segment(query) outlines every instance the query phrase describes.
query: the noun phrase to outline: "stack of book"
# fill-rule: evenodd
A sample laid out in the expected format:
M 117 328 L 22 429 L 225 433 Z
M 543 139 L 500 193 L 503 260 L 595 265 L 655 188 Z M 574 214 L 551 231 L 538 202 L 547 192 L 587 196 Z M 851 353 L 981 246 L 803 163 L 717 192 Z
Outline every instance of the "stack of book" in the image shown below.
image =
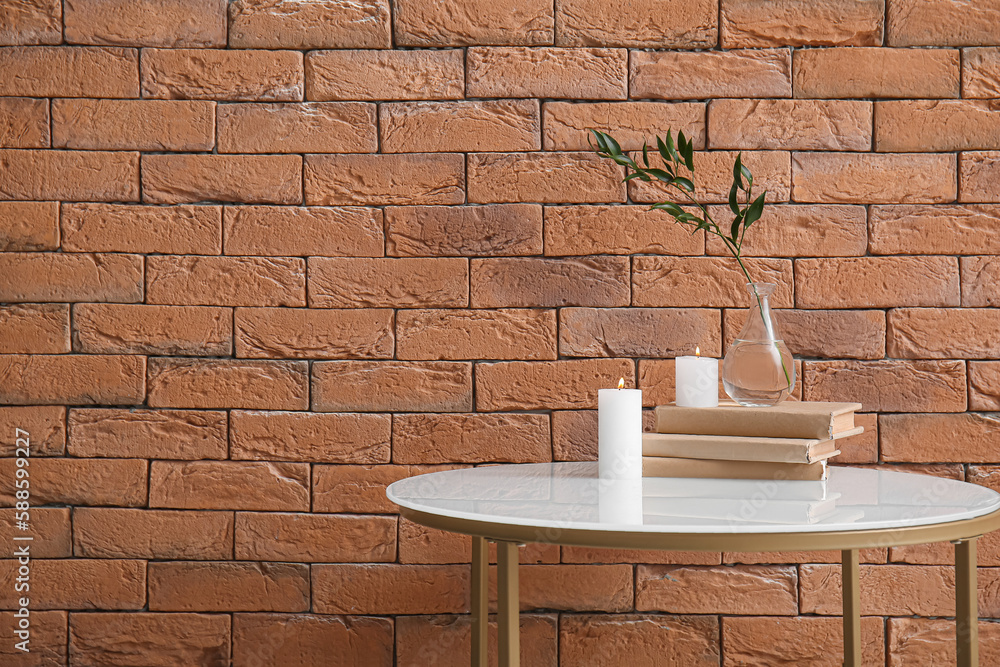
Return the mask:
M 862 405 L 854 403 L 787 401 L 773 407 L 755 408 L 740 406 L 734 403 L 721 403 L 717 408 L 691 408 L 668 405 L 656 407 L 656 433 L 643 434 L 643 475 L 649 477 L 715 478 L 771 480 L 825 480 L 827 460 L 839 454 L 838 440 L 864 432 L 862 427 L 855 427 L 854 414 Z

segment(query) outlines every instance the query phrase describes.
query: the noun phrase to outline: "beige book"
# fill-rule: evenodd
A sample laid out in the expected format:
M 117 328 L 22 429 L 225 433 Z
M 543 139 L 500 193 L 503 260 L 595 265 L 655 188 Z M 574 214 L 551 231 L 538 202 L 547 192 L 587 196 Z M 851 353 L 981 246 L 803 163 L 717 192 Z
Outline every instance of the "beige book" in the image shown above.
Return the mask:
M 809 464 L 750 461 L 737 461 L 643 456 L 643 475 L 647 477 L 668 477 L 691 478 L 782 480 L 823 480 L 826 475 L 826 460 Z
M 744 407 L 732 402 L 721 402 L 717 408 L 692 408 L 669 405 L 658 406 L 655 411 L 657 432 L 684 434 L 813 439 L 830 439 L 838 434 L 855 428 L 854 413 L 862 408 L 861 404 L 855 403 L 785 401 L 776 406 L 765 408 Z
M 839 433 L 834 439 L 808 439 L 676 434 L 668 433 L 643 433 L 642 450 L 644 456 L 664 456 L 668 457 L 799 463 L 811 463 L 832 457 L 838 450 L 837 439 L 863 433 L 863 426 Z

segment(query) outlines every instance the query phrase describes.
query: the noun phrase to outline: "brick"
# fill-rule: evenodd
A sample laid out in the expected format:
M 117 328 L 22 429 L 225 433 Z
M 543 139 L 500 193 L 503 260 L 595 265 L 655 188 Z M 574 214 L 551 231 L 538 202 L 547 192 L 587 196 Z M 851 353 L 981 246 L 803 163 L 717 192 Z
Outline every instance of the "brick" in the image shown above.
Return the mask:
M 238 614 L 233 615 L 233 664 L 241 666 L 295 664 L 305 667 L 319 667 L 325 664 L 350 666 L 393 667 L 394 628 L 393 619 L 365 617 L 325 616 L 309 614 Z
M 440 667 L 464 667 L 471 660 L 471 618 L 466 615 L 436 615 L 432 616 L 408 616 L 396 618 L 396 664 L 400 667 L 421 667 L 430 664 Z M 526 667 L 555 667 L 558 663 L 557 635 L 558 618 L 551 615 L 532 615 L 522 614 L 519 618 L 520 664 Z M 488 620 L 488 643 L 485 655 L 492 656 L 497 654 L 497 623 Z
M 886 255 L 896 254 L 961 255 L 974 247 L 977 252 L 1000 254 L 1000 207 L 991 205 L 948 205 L 942 206 L 920 205 L 870 206 L 869 225 L 869 245 L 871 254 Z
M 545 231 L 545 254 L 555 256 L 607 254 L 621 255 L 642 254 L 696 255 L 704 254 L 705 236 L 702 232 L 691 233 L 689 229 L 675 222 L 665 211 L 650 210 L 645 206 L 616 205 L 610 206 L 547 206 L 544 211 Z
M 718 565 L 721 561 L 721 554 L 706 552 L 658 551 L 624 549 L 616 549 L 577 547 L 563 546 L 562 551 L 562 562 L 591 564 L 606 563 L 633 563 Z M 596 430 L 596 419 L 594 425 Z
M 463 51 L 458 49 L 436 50 L 422 50 L 381 51 L 367 50 L 341 50 L 319 51 L 308 53 L 305 60 L 306 100 L 353 100 L 370 101 L 462 99 L 465 95 L 465 71 Z M 324 34 L 329 29 L 324 26 Z
M 406 102 L 381 104 L 379 110 L 380 144 L 382 152 L 389 153 L 498 151 L 528 151 L 541 149 L 539 103 L 535 100 L 490 100 L 463 102 Z
M 905 665 L 928 664 L 948 664 L 956 655 L 956 631 L 954 621 L 939 619 L 893 618 L 888 620 L 887 633 L 891 667 L 901 667 Z M 1000 661 L 1000 626 L 994 623 L 979 622 L 978 654 L 984 665 Z
M 779 332 L 793 355 L 810 358 L 856 359 L 883 359 L 886 355 L 886 314 L 879 310 L 804 310 L 783 309 L 771 312 Z M 747 310 L 726 310 L 724 314 L 724 345 L 728 350 L 746 321 Z
M 469 97 L 555 98 L 599 100 L 603 99 L 624 100 L 628 95 L 627 70 L 628 53 L 624 49 L 584 48 L 471 47 L 467 50 L 466 71 L 466 92 Z
M 183 509 L 214 509 L 264 511 L 309 511 L 309 465 L 302 463 L 285 463 L 230 461 L 199 461 L 195 462 L 155 461 L 151 466 L 149 507 Z
M 551 411 L 552 446 L 553 461 L 598 461 L 598 429 L 597 412 L 593 410 L 580 410 L 566 411 Z
M 825 257 L 866 255 L 868 247 L 867 210 L 861 206 L 828 204 L 808 205 L 778 205 L 765 208 L 763 217 L 744 238 L 740 253 L 745 257 Z M 729 230 L 734 217 L 728 207 L 712 206 L 708 210 L 723 230 Z M 706 253 L 711 255 L 732 256 L 727 247 L 718 236 L 706 235 Z
M 682 174 L 693 180 L 695 187 L 694 195 L 702 204 L 727 203 L 733 180 L 733 168 L 738 151 L 712 151 L 694 153 L 695 174 L 682 170 Z M 753 152 L 741 152 L 742 164 L 752 171 L 757 194 L 767 191 L 766 202 L 782 202 L 789 201 L 792 181 L 791 154 L 783 151 L 757 151 Z M 655 182 L 646 183 L 634 180 L 629 183 L 629 195 L 635 203 L 654 203 L 666 200 L 686 204 L 690 201 L 674 189 L 669 189 L 661 183 Z M 635 155 L 636 160 L 642 156 Z
M 886 461 L 929 463 L 939 462 L 986 463 L 1000 460 L 997 446 L 1000 442 L 1000 425 L 993 416 L 978 414 L 897 414 L 880 416 L 879 421 L 882 459 Z
M 545 102 L 542 107 L 543 125 L 543 143 L 545 150 L 574 151 L 586 151 L 591 149 L 593 138 L 589 132 L 590 128 L 599 128 L 614 136 L 624 150 L 641 150 L 644 139 L 655 149 L 655 142 L 649 134 L 652 127 L 654 132 L 667 128 L 681 128 L 693 142 L 696 150 L 705 149 L 705 105 L 700 103 L 634 102 Z
M 954 545 L 948 542 L 939 543 L 894 547 L 890 551 L 889 562 L 926 565 L 954 565 Z M 977 562 L 980 567 L 990 566 L 994 567 L 1000 564 L 1000 537 L 994 532 L 985 534 L 977 540 Z M 992 468 L 992 466 L 981 466 L 987 468 Z
M 699 0 L 692 2 L 645 0 L 634 2 L 622 0 L 607 3 L 600 0 L 567 0 L 557 4 L 556 19 L 557 25 L 556 44 L 560 46 L 615 46 L 619 47 L 704 49 L 716 46 L 718 42 L 718 3 L 713 0 Z
M 996 490 L 1000 487 L 1000 467 L 996 466 L 984 466 L 970 465 L 967 470 L 966 477 L 966 481 L 984 486 Z
M 30 550 L 31 557 L 43 559 L 48 558 L 70 558 L 73 552 L 71 529 L 70 508 L 36 508 L 30 509 L 30 533 L 27 535 L 33 538 Z M 26 536 L 24 532 L 16 528 L 16 516 L 22 513 L 13 508 L 0 509 L 0 535 L 3 539 L 4 546 L 0 548 L 0 558 L 17 558 L 16 552 L 24 543 L 15 541 L 15 537 Z M 76 512 L 83 511 L 77 507 Z
M 543 249 L 542 232 L 542 206 L 535 204 L 499 204 L 480 206 L 395 206 L 385 208 L 386 254 L 392 256 L 497 256 L 541 254 Z
M 399 562 L 410 564 L 433 564 L 470 563 L 472 556 L 472 541 L 468 536 L 430 528 L 421 525 L 405 519 L 400 519 L 399 528 Z M 521 564 L 543 563 L 554 564 L 560 562 L 560 546 L 553 544 L 536 543 L 518 546 L 518 559 Z M 488 559 L 491 564 L 496 562 L 496 544 L 488 544 Z
M 226 206 L 224 217 L 224 245 L 226 255 L 331 256 L 382 256 L 385 248 L 382 211 L 374 208 L 344 207 Z
M 155 562 L 148 565 L 149 611 L 206 612 L 276 611 L 295 612 L 308 610 L 310 602 L 309 581 L 309 566 L 305 564 L 280 563 L 210 562 Z
M 797 50 L 794 55 L 794 91 L 796 97 L 811 98 L 960 98 L 960 55 L 958 50 L 923 49 L 852 48 L 848 49 L 819 49 Z
M 234 411 L 230 412 L 231 441 L 231 458 L 236 459 L 272 461 L 276 460 L 351 464 L 389 463 L 390 457 L 391 420 L 389 415 L 339 413 L 328 414 L 289 412 Z
M 45 199 L 105 201 L 139 201 L 139 157 L 137 153 L 120 152 L 7 150 L 0 149 L 0 197 L 16 200 L 41 200 Z M 0 61 L 0 71 L 4 67 Z
M 985 48 L 969 48 L 963 50 L 962 59 L 962 96 L 966 98 L 993 99 L 1000 97 L 1000 48 L 994 47 Z
M 312 410 L 319 412 L 360 411 L 364 412 L 407 411 L 461 412 L 471 410 L 473 397 L 472 376 L 472 364 L 463 362 L 429 361 L 425 362 L 387 361 L 326 361 L 312 363 Z
M 840 564 L 842 559 L 842 552 L 838 550 L 825 550 L 821 551 L 750 552 L 725 552 L 722 559 L 722 563 L 749 564 L 786 564 L 827 563 Z M 889 549 L 885 548 L 875 548 L 871 549 L 860 549 L 859 554 L 860 563 L 886 563 Z
M 887 17 L 887 28 L 888 44 L 895 46 L 962 46 L 966 45 L 995 44 L 1000 40 L 1000 30 L 997 26 L 1000 10 L 994 2 L 988 2 L 971 6 L 959 0 L 936 0 L 932 2 L 918 2 L 914 0 L 900 0 L 888 4 Z
M 237 512 L 236 517 L 235 557 L 240 560 L 259 560 L 307 562 L 388 562 L 396 559 L 396 517 L 383 516 Z
M 53 146 L 57 148 L 117 150 L 175 151 L 210 151 L 215 145 L 215 103 L 202 101 L 53 99 L 52 110 Z
M 725 52 L 635 51 L 631 53 L 629 90 L 632 98 L 667 99 L 702 99 L 720 97 L 770 97 L 779 98 L 792 97 L 792 64 L 790 51 L 778 49 L 738 50 Z
M 246 306 L 306 306 L 306 262 L 300 258 L 173 256 L 154 256 L 148 258 L 146 275 L 147 285 L 147 302 L 153 304 L 178 305 Z
M 506 309 L 502 310 L 446 310 L 397 311 L 396 324 L 398 337 L 396 355 L 400 359 L 416 360 L 507 359 L 556 359 L 556 312 L 549 310 Z
M 61 213 L 62 247 L 67 252 L 114 252 L 156 254 L 187 254 L 212 255 L 222 253 L 222 208 L 218 206 L 136 206 L 88 203 L 72 204 L 62 204 Z
M 405 0 L 394 7 L 395 44 L 402 46 L 438 47 L 480 45 L 551 45 L 554 38 L 553 5 L 542 0 L 518 1 L 508 0 L 483 4 L 468 0 L 461 0 L 449 6 L 428 0 Z
M 542 609 L 552 609 L 570 611 L 594 611 L 617 612 L 630 611 L 633 606 L 633 575 L 631 565 L 526 565 L 520 569 L 520 606 L 521 610 Z
M 595 408 L 598 389 L 616 386 L 619 378 L 624 378 L 626 387 L 634 387 L 634 365 L 630 359 L 596 359 L 592 360 L 570 360 L 543 362 L 505 362 L 476 364 L 476 409 L 482 411 L 573 409 Z
M 327 310 L 272 308 L 238 308 L 235 316 L 236 338 L 236 353 L 238 357 L 257 358 L 301 358 L 306 359 L 391 358 L 393 354 L 393 312 L 387 309 L 357 309 Z
M 684 258 L 644 256 L 635 258 L 632 277 L 633 287 L 632 305 L 651 307 L 749 307 L 752 297 L 745 278 L 737 263 L 730 258 Z M 779 308 L 790 307 L 792 303 L 792 261 L 780 259 L 748 259 L 743 262 L 756 281 L 774 283 L 778 286 L 771 300 L 771 306 Z
M 626 257 L 574 257 L 554 259 L 516 258 L 472 259 L 471 290 L 471 304 L 478 308 L 584 306 L 629 306 L 629 263 Z
M 396 514 L 399 508 L 386 497 L 386 487 L 393 482 L 419 474 L 451 469 L 459 466 L 397 465 L 315 465 L 313 479 L 313 511 L 333 513 L 365 513 Z
M 65 454 L 66 440 L 66 408 L 59 406 L 28 406 L 26 407 L 0 407 L 0 433 L 10 433 L 19 428 L 29 433 L 29 451 L 31 456 L 57 456 Z M 15 455 L 16 438 L 0 438 L 0 457 L 10 457 Z
M 1000 195 L 997 191 L 997 183 L 1000 178 L 1000 152 L 994 151 L 984 152 L 966 152 L 960 153 L 959 166 L 959 185 L 958 202 L 1000 202 Z
M 987 361 L 981 362 L 972 361 L 968 363 L 969 387 L 969 409 L 979 411 L 983 410 L 994 411 L 1000 410 L 1000 363 Z
M 616 309 L 563 308 L 560 312 L 560 355 L 571 357 L 673 357 L 690 352 L 690 345 L 697 343 L 706 356 L 721 356 L 721 319 L 719 311 L 698 309 L 685 310 L 640 308 Z
M 950 309 L 894 309 L 889 312 L 888 352 L 890 357 L 897 358 L 930 359 L 952 359 L 956 358 L 975 359 L 1000 358 L 1000 346 L 986 332 L 1000 326 L 1000 313 L 992 309 Z
M 423 414 L 398 414 L 393 417 L 393 437 L 392 442 L 393 462 L 398 464 L 511 462 L 516 463 L 545 462 L 552 460 L 549 430 L 549 420 L 546 415 L 528 414 L 465 414 L 445 415 Z
M 875 463 L 879 460 L 879 430 L 876 414 L 855 414 L 855 424 L 864 428 L 864 433 L 841 440 L 838 446 L 841 451 L 837 462 L 848 464 Z
M 302 101 L 304 93 L 304 78 L 303 57 L 300 52 L 287 51 L 200 49 L 146 49 L 140 64 L 143 97 L 157 99 L 204 99 L 230 101 Z
M 872 204 L 948 203 L 955 201 L 957 177 L 955 158 L 949 154 L 913 154 L 897 153 L 875 154 L 817 153 L 795 153 L 792 158 L 792 199 L 797 202 L 814 202 Z
M 139 610 L 144 607 L 146 599 L 146 562 L 134 560 L 99 560 L 81 559 L 61 560 L 33 560 L 31 567 L 30 607 L 33 614 L 36 610 Z M 0 561 L 0 570 L 5 581 L 13 581 L 19 564 L 14 559 Z M 4 609 L 16 609 L 15 602 L 18 595 L 12 585 L 0 597 L 0 606 Z
M 69 329 L 69 306 L 60 304 L 25 304 L 19 305 L 0 306 L 0 330 L 5 334 L 0 339 L 0 354 L 57 354 L 70 352 Z
M 228 356 L 233 347 L 232 314 L 231 309 L 193 306 L 158 306 L 138 304 L 76 304 L 73 308 L 75 346 L 77 351 L 102 354 L 142 354 Z
M 722 622 L 722 641 L 725 647 L 724 667 L 773 665 L 780 664 L 806 664 L 817 667 L 841 667 L 843 651 L 843 625 L 840 620 L 814 617 L 725 617 Z M 861 650 L 863 664 L 885 664 L 885 641 L 882 618 L 861 618 Z
M 78 301 L 126 302 L 142 301 L 143 296 L 142 276 L 143 258 L 135 255 L 48 253 L 4 253 L 0 258 L 0 301 L 15 302 L 55 302 Z
M 808 361 L 804 363 L 803 390 L 804 399 L 812 401 L 853 401 L 862 403 L 865 411 L 880 412 L 964 412 L 966 408 L 966 374 L 964 361 L 920 361 L 886 360 L 882 361 Z
M 146 203 L 169 204 L 196 202 L 208 200 L 247 203 L 302 204 L 302 158 L 297 155 L 247 155 L 179 154 L 175 155 L 144 155 L 142 162 L 142 177 L 143 199 Z
M 188 459 L 222 459 L 228 456 L 228 440 L 227 413 L 218 411 L 92 409 L 71 409 L 69 415 L 69 455 L 77 457 Z
M 305 157 L 304 189 L 306 205 L 406 205 L 461 204 L 465 202 L 465 177 L 463 157 L 459 154 L 381 154 L 377 155 L 309 155 Z
M 758 0 L 723 0 L 721 8 L 721 44 L 724 49 L 793 46 L 881 46 L 883 39 L 884 4 L 879 0 L 831 0 L 826 2 L 804 4 L 795 0 L 781 0 L 764 4 Z
M 313 611 L 323 614 L 397 614 L 460 613 L 468 611 L 470 573 L 468 567 L 460 565 L 339 564 L 317 564 L 312 567 Z
M 795 568 L 783 566 L 693 567 L 681 566 L 641 565 L 637 568 L 636 591 L 636 611 L 665 611 L 671 613 L 708 613 L 776 615 L 796 615 L 798 611 L 796 592 L 797 578 Z
M 233 551 L 233 518 L 232 513 L 162 510 L 106 508 L 75 508 L 73 522 L 73 540 L 75 556 L 87 558 L 119 558 L 209 560 L 231 558 Z
M 59 204 L 55 202 L 0 202 L 0 252 L 54 250 L 59 246 Z
M 706 667 L 719 665 L 721 648 L 719 642 L 719 622 L 716 617 L 674 616 L 630 614 L 626 615 L 562 615 L 560 625 L 560 655 L 565 664 L 602 664 L 631 665 L 680 664 L 690 667 Z
M 309 258 L 309 306 L 316 308 L 375 308 L 464 307 L 468 305 L 468 280 L 469 272 L 467 260 L 458 258 L 381 258 L 371 259 L 349 258 Z
M 30 0 L 26 2 L 12 3 L 0 7 L 0 46 L 27 44 L 59 44 L 62 40 L 62 4 L 60 0 Z M 13 641 L 3 645 L 13 646 Z M 66 653 L 63 651 L 63 661 Z
M 529 201 L 544 203 L 561 203 L 569 201 L 584 203 L 624 202 L 626 189 L 622 182 L 623 169 L 612 162 L 604 160 L 590 153 L 565 153 L 470 153 L 468 160 L 468 197 L 470 203 L 501 203 Z
M 147 493 L 147 461 L 131 459 L 70 459 L 45 457 L 38 459 L 31 464 L 31 502 L 33 506 L 53 504 L 96 506 L 118 506 L 134 507 L 145 505 Z M 0 482 L 0 506 L 11 507 L 15 504 L 14 489 L 15 459 L 2 459 L 0 463 L 4 476 Z
M 64 611 L 32 611 L 30 618 L 31 626 L 30 631 L 31 651 L 27 654 L 14 646 L 21 639 L 14 635 L 19 619 L 14 616 L 14 612 L 0 612 L 0 658 L 25 667 L 43 667 L 49 665 L 67 665 L 67 625 L 68 613 Z
M 110 47 L 67 47 L 38 46 L 34 47 L 0 47 L 0 72 L 19 72 L 19 76 L 4 77 L 0 82 L 0 96 L 61 97 L 139 98 L 139 58 L 137 49 Z M 61 34 L 55 41 L 61 41 Z
M 1 98 L 0 103 L 0 147 L 17 149 L 46 148 L 51 145 L 49 112 L 46 100 L 27 98 Z
M 145 377 L 146 361 L 144 357 L 119 355 L 36 355 L 0 355 L 0 403 L 19 405 L 90 404 L 105 404 L 120 405 L 141 403 L 145 397 Z
M 860 257 L 856 258 L 796 259 L 796 306 L 800 308 L 820 308 L 834 306 L 842 308 L 885 308 L 909 306 L 958 306 L 960 301 L 960 284 L 955 257 Z
M 362 103 L 311 102 L 279 104 L 226 104 L 218 108 L 219 153 L 364 153 L 378 151 L 378 140 L 374 105 Z
M 880 101 L 875 103 L 875 149 L 879 151 L 950 151 L 1000 148 L 1000 107 L 996 107 L 992 102 L 972 100 L 917 100 L 913 101 Z
M 99 45 L 177 47 L 220 47 L 226 45 L 226 29 L 225 0 L 146 0 L 139 2 L 124 0 L 112 0 L 99 3 L 68 3 L 64 17 L 66 42 Z
M 234 48 L 281 49 L 363 48 L 367 49 L 391 47 L 389 0 L 368 0 L 358 3 L 348 3 L 332 0 L 298 3 L 276 3 L 265 0 L 237 0 L 229 4 L 229 47 Z
M 231 623 L 228 614 L 163 614 L 147 612 L 138 614 L 102 613 L 73 614 L 70 631 L 69 650 L 78 664 L 111 666 L 187 664 L 208 667 L 221 667 L 230 664 Z
M 840 100 L 727 100 L 711 100 L 708 109 L 708 129 L 711 149 L 816 150 L 868 151 L 872 145 L 872 102 Z
M 150 360 L 148 381 L 149 387 L 148 403 L 151 407 L 272 409 L 277 410 L 303 410 L 308 408 L 308 363 L 300 361 L 253 361 L 218 359 L 188 359 L 156 358 Z

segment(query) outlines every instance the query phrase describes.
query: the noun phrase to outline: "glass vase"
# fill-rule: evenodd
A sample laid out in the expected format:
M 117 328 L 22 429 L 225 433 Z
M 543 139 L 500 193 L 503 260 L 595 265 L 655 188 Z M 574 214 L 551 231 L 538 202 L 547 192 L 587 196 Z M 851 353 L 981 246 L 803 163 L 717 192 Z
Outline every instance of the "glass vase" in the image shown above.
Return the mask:
M 729 397 L 743 406 L 766 407 L 778 404 L 789 396 L 795 384 L 795 370 L 792 356 L 782 339 L 772 315 L 769 300 L 776 287 L 774 283 L 748 283 L 746 287 L 751 296 L 751 304 L 743 327 L 724 357 L 722 375 L 724 388 Z

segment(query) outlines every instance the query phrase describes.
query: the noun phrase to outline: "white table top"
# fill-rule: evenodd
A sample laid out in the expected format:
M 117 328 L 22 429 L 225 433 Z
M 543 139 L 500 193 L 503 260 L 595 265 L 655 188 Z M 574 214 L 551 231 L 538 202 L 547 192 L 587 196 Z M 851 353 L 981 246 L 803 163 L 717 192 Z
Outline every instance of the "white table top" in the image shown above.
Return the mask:
M 387 488 L 387 498 L 404 508 L 441 517 L 544 529 L 652 533 L 797 533 L 889 529 L 946 523 L 984 516 L 1000 509 L 1000 494 L 985 487 L 937 477 L 883 470 L 831 467 L 825 482 L 649 478 L 632 482 L 609 482 L 598 479 L 596 462 L 488 466 L 431 473 L 395 482 Z

